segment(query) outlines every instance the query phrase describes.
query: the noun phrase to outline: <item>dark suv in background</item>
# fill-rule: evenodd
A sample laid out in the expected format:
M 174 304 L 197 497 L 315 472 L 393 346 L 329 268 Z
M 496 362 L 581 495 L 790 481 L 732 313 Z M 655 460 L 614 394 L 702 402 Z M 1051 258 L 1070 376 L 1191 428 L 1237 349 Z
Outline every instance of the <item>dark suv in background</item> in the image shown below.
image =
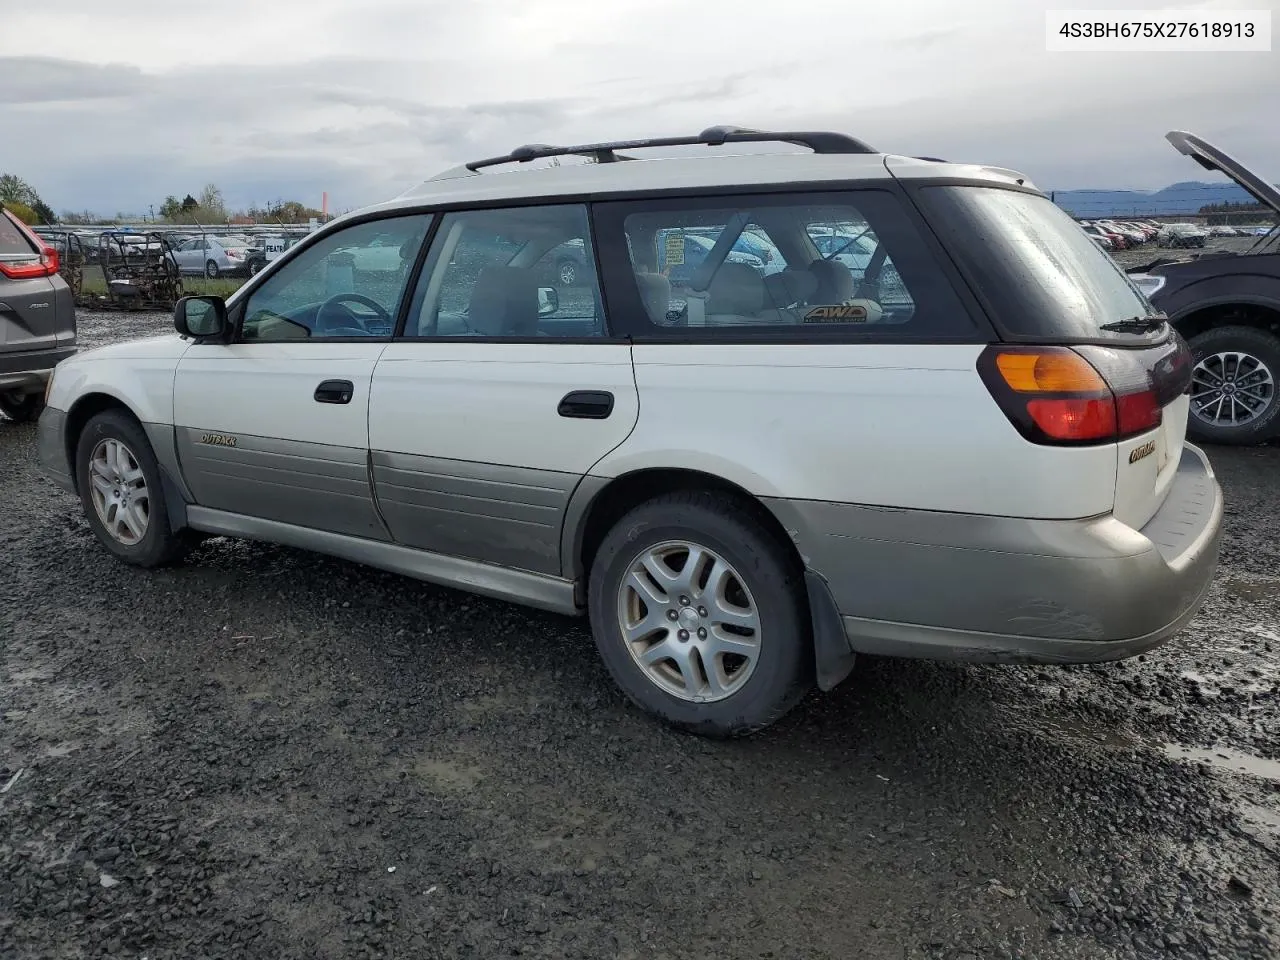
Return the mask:
M 1255 444 L 1280 436 L 1280 256 L 1280 225 L 1275 225 L 1244 250 L 1215 249 L 1178 258 L 1163 257 L 1129 271 L 1131 278 L 1190 344 L 1194 366 L 1187 433 L 1196 440 L 1226 444 Z M 1280 190 L 1219 149 L 1192 134 L 1174 130 L 1165 136 L 1173 146 L 1204 168 L 1222 172 L 1251 194 L 1273 217 L 1280 217 Z
M 0 412 L 15 421 L 34 420 L 43 407 L 45 387 L 51 372 L 58 362 L 75 353 L 76 325 L 74 299 L 71 290 L 59 274 L 59 254 L 9 211 L 0 207 Z

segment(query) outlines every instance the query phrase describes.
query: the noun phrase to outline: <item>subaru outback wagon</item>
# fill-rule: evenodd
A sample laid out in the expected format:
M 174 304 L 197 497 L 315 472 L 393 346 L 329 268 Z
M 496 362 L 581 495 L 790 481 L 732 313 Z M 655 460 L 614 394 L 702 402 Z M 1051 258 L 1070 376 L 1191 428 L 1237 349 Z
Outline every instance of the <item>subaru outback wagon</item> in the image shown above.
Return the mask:
M 174 312 L 178 334 L 85 351 L 57 368 L 39 430 L 46 469 L 81 500 L 91 528 L 111 554 L 146 568 L 174 560 L 198 536 L 242 537 L 306 548 L 465 590 L 566 614 L 585 614 L 607 670 L 635 704 L 681 727 L 717 736 L 755 731 L 782 716 L 814 685 L 827 690 L 847 676 L 858 653 L 1006 662 L 1081 662 L 1126 658 L 1164 642 L 1194 615 L 1216 568 L 1223 498 L 1205 455 L 1184 441 L 1191 370 L 1185 343 L 1087 234 L 1021 175 L 1004 169 L 885 155 L 845 135 L 712 128 L 697 136 L 566 147 L 532 146 L 445 172 L 392 201 L 339 218 L 279 257 L 230 298 L 186 297 Z M 769 141 L 808 147 L 804 152 L 635 159 L 646 148 Z M 564 243 L 582 243 L 592 267 L 577 286 L 543 286 Z M 767 275 L 728 256 L 745 232 L 772 245 L 780 268 Z M 351 251 L 375 247 L 399 255 L 368 270 Z M 688 235 L 712 238 L 693 270 L 685 270 Z M 585 161 L 539 167 L 539 158 L 580 155 Z

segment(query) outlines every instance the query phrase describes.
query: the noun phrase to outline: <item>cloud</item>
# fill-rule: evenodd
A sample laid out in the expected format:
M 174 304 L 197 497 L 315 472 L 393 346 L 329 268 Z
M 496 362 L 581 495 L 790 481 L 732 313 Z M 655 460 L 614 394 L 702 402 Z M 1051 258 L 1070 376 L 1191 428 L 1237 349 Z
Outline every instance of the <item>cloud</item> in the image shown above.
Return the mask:
M 0 86 L 0 105 L 33 105 L 66 101 L 73 102 L 132 96 L 141 93 L 145 84 L 142 72 L 137 66 L 125 64 L 92 64 L 47 57 L 0 57 L 0 75 L 6 79 Z
M 56 19 L 31 4 L 7 10 L 0 40 L 0 126 L 5 170 L 31 179 L 55 208 L 137 211 L 215 181 L 235 207 L 284 196 L 317 204 L 322 190 L 339 209 L 378 202 L 449 166 L 532 142 L 581 142 L 694 132 L 716 123 L 845 130 L 885 150 L 1015 166 L 1043 187 L 1151 187 L 1205 175 L 1163 142 L 1166 129 L 1191 128 L 1275 177 L 1277 96 L 1272 54 L 1048 54 L 1044 49 L 1044 7 L 1021 0 L 989 0 L 978 10 L 943 0 L 904 0 L 888 5 L 849 4 L 847 0 L 795 0 L 788 4 L 671 0 L 492 0 L 472 4 L 427 0 L 272 0 L 222 0 L 218 16 L 166 0 L 134 0 L 105 14 L 99 0 L 60 0 Z M 1163 8 L 1157 0 L 1129 0 L 1129 6 Z M 59 58 L 26 55 L 33 49 L 56 51 Z

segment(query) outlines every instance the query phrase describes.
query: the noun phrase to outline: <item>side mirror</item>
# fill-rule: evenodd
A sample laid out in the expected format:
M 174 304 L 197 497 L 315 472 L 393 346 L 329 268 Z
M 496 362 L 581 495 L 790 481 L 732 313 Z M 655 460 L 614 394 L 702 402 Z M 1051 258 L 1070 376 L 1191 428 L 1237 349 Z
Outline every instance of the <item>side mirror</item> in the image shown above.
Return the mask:
M 556 313 L 560 307 L 558 293 L 554 287 L 538 287 L 538 315 L 541 317 Z
M 176 330 L 184 336 L 196 338 L 221 336 L 227 329 L 227 316 L 225 300 L 217 296 L 188 296 L 182 298 L 176 303 L 174 311 L 174 325 Z

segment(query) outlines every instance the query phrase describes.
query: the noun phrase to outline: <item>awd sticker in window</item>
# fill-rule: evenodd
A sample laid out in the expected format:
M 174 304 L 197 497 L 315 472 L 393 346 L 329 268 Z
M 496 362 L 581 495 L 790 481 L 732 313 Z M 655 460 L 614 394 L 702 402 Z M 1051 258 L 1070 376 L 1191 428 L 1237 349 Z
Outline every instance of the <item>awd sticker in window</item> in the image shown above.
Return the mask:
M 819 305 L 808 311 L 802 319 L 807 323 L 855 323 L 866 322 L 868 318 L 868 310 L 862 305 L 858 304 Z

